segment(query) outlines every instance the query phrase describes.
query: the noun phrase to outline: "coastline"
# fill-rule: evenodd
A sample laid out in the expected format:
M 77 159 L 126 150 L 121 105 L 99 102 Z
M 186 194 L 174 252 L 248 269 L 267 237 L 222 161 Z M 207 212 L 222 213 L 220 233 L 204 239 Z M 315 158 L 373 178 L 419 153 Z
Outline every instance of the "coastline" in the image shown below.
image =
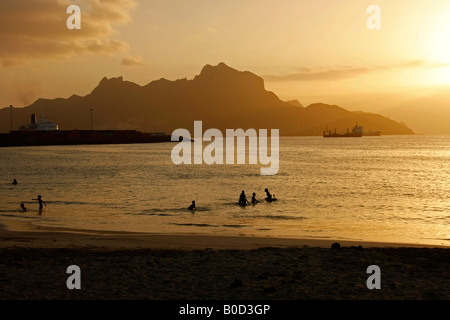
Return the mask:
M 122 232 L 106 232 L 43 228 L 20 222 L 8 222 L 0 227 L 0 300 L 120 300 L 195 301 L 234 300 L 263 301 L 328 300 L 450 300 L 450 248 L 419 245 L 338 241 L 342 246 L 338 249 L 329 248 L 336 241 L 329 239 L 288 239 L 168 234 L 142 234 Z M 72 265 L 80 266 L 82 290 L 69 290 L 66 286 L 68 276 L 66 269 Z M 381 290 L 368 290 L 367 283 L 369 276 L 367 268 L 375 264 L 381 268 Z
M 450 248 L 446 246 L 400 243 L 329 239 L 309 238 L 279 238 L 257 237 L 211 235 L 189 234 L 162 234 L 110 231 L 84 230 L 35 226 L 30 222 L 7 221 L 0 221 L 0 248 L 17 247 L 40 248 L 70 248 L 83 247 L 111 249 L 146 249 L 185 250 L 202 250 L 206 249 L 221 250 L 247 250 L 270 247 L 279 248 L 299 248 L 304 247 L 331 248 L 332 243 L 338 243 L 343 247 L 384 248 Z

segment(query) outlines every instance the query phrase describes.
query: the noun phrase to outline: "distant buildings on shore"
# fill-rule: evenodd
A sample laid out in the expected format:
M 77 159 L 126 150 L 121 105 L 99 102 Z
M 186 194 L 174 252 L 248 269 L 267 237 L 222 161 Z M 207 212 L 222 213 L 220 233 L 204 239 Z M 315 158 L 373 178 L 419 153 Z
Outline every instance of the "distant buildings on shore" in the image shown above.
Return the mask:
M 59 130 L 59 124 L 48 120 L 44 116 L 40 116 L 39 121 L 34 113 L 31 117 L 31 124 L 27 126 L 23 126 L 17 131 L 12 131 L 8 134 L 0 134 L 0 147 L 23 146 L 63 145 L 98 144 L 123 144 L 146 143 L 171 142 L 171 137 L 162 132 L 148 133 L 144 133 L 134 130 Z
M 59 130 L 59 126 L 57 123 L 47 120 L 44 115 L 42 115 L 40 117 L 38 121 L 37 118 L 35 114 L 31 114 L 31 124 L 27 126 L 22 126 L 19 131 L 55 131 Z

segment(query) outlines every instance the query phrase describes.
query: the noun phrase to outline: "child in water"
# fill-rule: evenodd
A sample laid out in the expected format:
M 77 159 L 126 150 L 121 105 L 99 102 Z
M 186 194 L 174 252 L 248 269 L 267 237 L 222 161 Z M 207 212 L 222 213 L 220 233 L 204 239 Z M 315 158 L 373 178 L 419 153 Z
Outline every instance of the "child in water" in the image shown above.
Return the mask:
M 37 199 L 31 199 L 33 200 L 37 200 L 39 203 L 39 214 L 42 214 L 43 210 L 43 205 L 45 205 L 46 207 L 46 205 L 45 201 L 42 200 L 41 195 L 38 195 Z
M 252 200 L 252 204 L 256 204 L 260 202 L 256 199 L 256 193 L 253 193 Z
M 24 203 L 21 203 L 20 206 L 22 210 L 22 212 L 28 212 L 28 210 L 25 206 Z

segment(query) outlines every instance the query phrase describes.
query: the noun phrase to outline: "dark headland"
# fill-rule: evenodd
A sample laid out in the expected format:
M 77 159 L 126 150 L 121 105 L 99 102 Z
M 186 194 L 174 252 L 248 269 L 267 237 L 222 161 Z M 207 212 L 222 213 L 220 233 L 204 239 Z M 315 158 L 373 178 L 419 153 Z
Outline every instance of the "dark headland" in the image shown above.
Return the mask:
M 11 130 L 10 115 L 13 119 L 13 131 L 28 123 L 32 114 L 40 115 L 45 113 L 46 117 L 59 124 L 61 130 L 69 131 L 74 129 L 83 130 L 91 130 L 91 117 L 93 112 L 95 130 L 135 130 L 143 132 L 163 132 L 170 133 L 179 128 L 184 128 L 192 131 L 194 121 L 203 120 L 204 130 L 215 128 L 220 130 L 241 128 L 280 129 L 280 136 L 321 136 L 326 128 L 344 131 L 358 123 L 367 131 L 381 131 L 383 135 L 396 135 L 413 134 L 412 130 L 405 125 L 378 114 L 349 111 L 339 106 L 320 103 L 316 103 L 305 107 L 298 101 L 283 101 L 273 92 L 266 90 L 263 78 L 247 71 L 239 71 L 221 63 L 215 66 L 207 65 L 192 79 L 181 79 L 173 81 L 162 79 L 151 82 L 143 86 L 125 80 L 121 77 L 115 78 L 103 78 L 93 91 L 85 96 L 73 95 L 69 98 L 39 99 L 29 106 L 22 108 L 7 107 L 0 110 L 0 131 L 5 133 Z

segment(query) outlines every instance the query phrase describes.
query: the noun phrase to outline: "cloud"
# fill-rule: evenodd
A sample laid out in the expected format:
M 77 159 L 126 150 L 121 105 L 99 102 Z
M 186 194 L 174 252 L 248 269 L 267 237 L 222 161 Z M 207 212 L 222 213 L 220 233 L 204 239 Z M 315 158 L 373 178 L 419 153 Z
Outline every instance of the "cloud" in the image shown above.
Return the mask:
M 404 64 L 400 67 L 407 67 L 405 68 L 412 67 L 416 67 L 425 65 L 426 62 L 423 60 L 414 60 L 416 61 L 412 61 Z
M 390 66 L 359 67 L 353 67 L 349 66 L 333 68 L 327 68 L 321 67 L 309 68 L 305 67 L 299 68 L 294 72 L 286 75 L 268 75 L 262 77 L 268 81 L 278 81 L 282 82 L 295 81 L 336 81 L 355 77 L 373 72 L 403 68 L 413 68 L 418 67 L 435 68 L 447 66 L 449 64 L 430 64 L 423 60 L 415 60 L 402 64 Z
M 67 59 L 76 55 L 95 54 L 113 54 L 125 51 L 128 47 L 127 42 L 111 39 L 116 32 L 116 26 L 127 23 L 131 19 L 130 12 L 136 5 L 135 0 L 80 0 L 76 1 L 62 0 L 28 0 L 26 1 L 0 1 L 0 8 L 0 52 L 0 63 L 5 67 L 10 67 L 37 60 L 58 59 Z M 66 11 L 68 6 L 73 4 L 79 5 L 81 10 L 81 30 L 68 30 L 66 22 L 70 15 Z
M 135 66 L 144 65 L 143 59 L 141 57 L 137 56 L 127 56 L 122 60 L 121 64 L 127 66 Z
M 270 75 L 262 77 L 268 81 L 324 81 L 339 80 L 348 78 L 352 78 L 357 76 L 371 72 L 371 69 L 367 68 L 357 68 L 349 67 L 351 68 L 335 69 L 331 69 L 322 71 L 304 68 L 298 72 L 286 75 L 280 76 L 272 76 Z
M 7 78 L 5 79 L 0 79 L 0 86 L 2 89 L 2 93 L 0 105 L 0 109 L 5 106 L 12 104 L 16 107 L 20 107 L 28 105 L 34 102 L 42 93 L 42 85 L 39 80 L 23 79 L 19 80 L 15 78 Z
M 219 31 L 217 29 L 210 27 L 209 26 L 208 31 L 211 33 L 216 33 Z

